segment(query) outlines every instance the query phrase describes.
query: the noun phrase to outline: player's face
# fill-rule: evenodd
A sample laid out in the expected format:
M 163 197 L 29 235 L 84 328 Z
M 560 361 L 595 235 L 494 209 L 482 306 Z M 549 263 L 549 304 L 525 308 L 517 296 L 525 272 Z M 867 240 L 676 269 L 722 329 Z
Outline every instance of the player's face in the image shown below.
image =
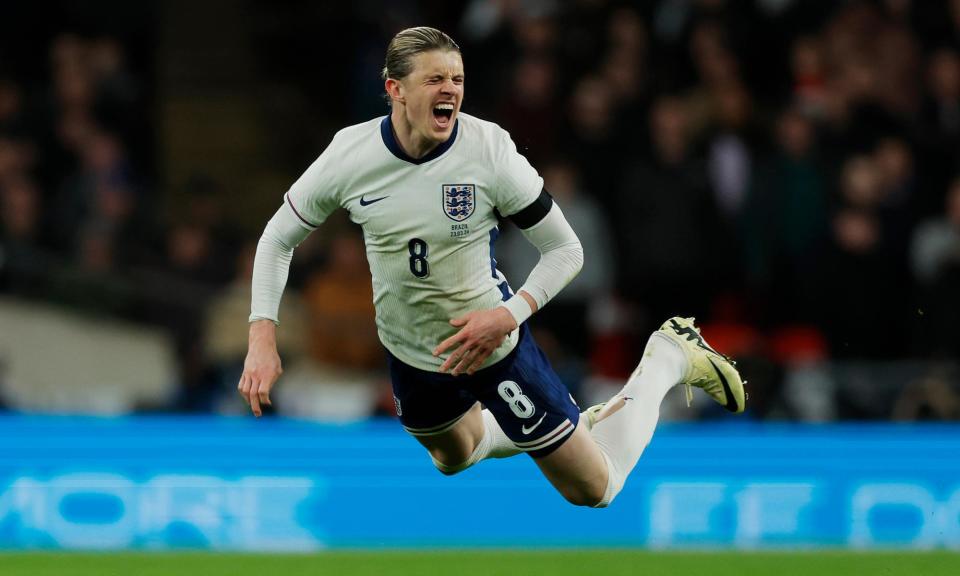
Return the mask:
M 435 143 L 443 143 L 451 136 L 453 127 L 462 102 L 464 75 L 461 56 L 457 51 L 435 50 L 416 55 L 412 72 L 400 82 L 405 111 L 406 120 L 414 134 L 420 138 Z

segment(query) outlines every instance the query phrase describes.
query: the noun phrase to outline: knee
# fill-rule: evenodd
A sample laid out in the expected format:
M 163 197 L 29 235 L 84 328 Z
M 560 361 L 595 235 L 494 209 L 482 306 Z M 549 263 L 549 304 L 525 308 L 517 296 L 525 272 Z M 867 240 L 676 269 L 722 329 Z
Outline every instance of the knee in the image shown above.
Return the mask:
M 561 493 L 568 502 L 576 506 L 587 507 L 601 507 L 606 491 L 606 487 L 593 483 L 567 487 L 561 489 Z
M 443 475 L 448 476 L 452 476 L 457 474 L 465 470 L 468 466 L 464 464 L 450 466 L 439 461 L 435 459 L 433 461 L 434 465 Z
M 464 456 L 457 454 L 451 454 L 440 451 L 430 451 L 430 456 L 434 465 L 440 472 L 446 476 L 452 476 L 468 468 L 472 464 L 469 460 L 469 456 Z

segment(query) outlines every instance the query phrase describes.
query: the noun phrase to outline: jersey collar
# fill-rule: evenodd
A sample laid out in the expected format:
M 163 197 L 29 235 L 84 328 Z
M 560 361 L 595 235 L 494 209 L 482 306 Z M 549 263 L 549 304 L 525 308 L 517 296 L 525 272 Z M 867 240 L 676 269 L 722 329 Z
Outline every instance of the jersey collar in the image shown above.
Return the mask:
M 380 130 L 383 142 L 390 152 L 399 159 L 417 165 L 425 163 L 437 158 L 449 149 L 457 138 L 459 125 L 459 117 L 455 122 L 450 138 L 439 145 L 426 155 L 418 159 L 413 158 L 407 155 L 398 144 L 390 119 L 390 115 L 386 115 L 381 121 Z

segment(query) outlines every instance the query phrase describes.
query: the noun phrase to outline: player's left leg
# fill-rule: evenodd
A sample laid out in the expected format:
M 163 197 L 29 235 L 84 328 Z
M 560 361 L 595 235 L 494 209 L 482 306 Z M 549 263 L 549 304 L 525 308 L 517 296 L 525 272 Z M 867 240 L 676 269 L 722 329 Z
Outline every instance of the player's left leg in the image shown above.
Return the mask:
M 652 437 L 658 421 L 660 405 L 667 392 L 684 378 L 687 361 L 677 345 L 661 334 L 654 333 L 649 340 L 640 363 L 621 391 L 607 402 L 603 410 L 593 415 L 594 424 L 590 425 L 590 414 L 585 414 L 576 434 L 553 453 L 535 460 L 546 477 L 567 500 L 576 505 L 599 507 L 607 506 L 619 492 Z
M 703 339 L 691 319 L 673 318 L 664 323 L 660 330 L 651 335 L 640 363 L 621 391 L 600 410 L 587 412 L 577 430 L 569 439 L 553 452 L 536 459 L 537 464 L 555 487 L 573 504 L 605 507 L 615 498 L 652 437 L 658 421 L 660 404 L 668 391 L 678 383 L 699 387 L 732 412 L 743 412 L 746 397 L 740 377 L 730 360 L 712 349 Z
M 608 485 L 608 468 L 604 456 L 591 436 L 587 426 L 582 422 L 565 442 L 553 452 L 543 457 L 534 459 L 544 475 L 561 495 L 569 502 L 575 505 L 595 507 L 602 502 Z

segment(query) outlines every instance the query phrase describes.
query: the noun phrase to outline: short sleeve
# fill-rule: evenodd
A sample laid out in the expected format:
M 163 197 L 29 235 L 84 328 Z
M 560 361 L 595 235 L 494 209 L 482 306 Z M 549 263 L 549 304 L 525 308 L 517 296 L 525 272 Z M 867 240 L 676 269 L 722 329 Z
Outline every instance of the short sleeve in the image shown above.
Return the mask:
M 342 190 L 342 176 L 344 171 L 337 161 L 339 132 L 324 151 L 293 184 L 286 193 L 284 201 L 306 228 L 314 229 L 324 222 L 329 215 L 339 207 Z
M 502 216 L 511 216 L 536 201 L 543 188 L 543 180 L 525 157 L 518 152 L 516 146 L 507 132 L 500 130 L 496 149 L 494 153 L 496 175 L 496 207 Z

